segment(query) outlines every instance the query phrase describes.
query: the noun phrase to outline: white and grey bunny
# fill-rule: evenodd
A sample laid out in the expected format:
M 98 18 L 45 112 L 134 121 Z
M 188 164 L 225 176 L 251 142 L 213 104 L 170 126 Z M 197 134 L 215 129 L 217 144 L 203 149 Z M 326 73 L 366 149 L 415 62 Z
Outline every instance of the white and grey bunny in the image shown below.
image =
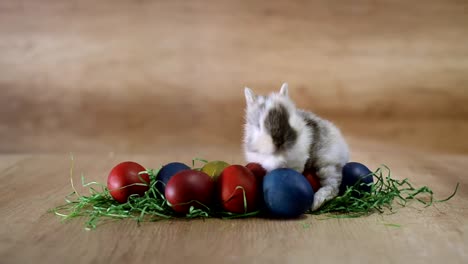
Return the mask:
M 246 119 L 244 135 L 244 149 L 247 162 L 255 162 L 260 164 L 268 171 L 278 168 L 291 168 L 301 172 L 310 168 L 315 168 L 322 187 L 315 194 L 312 210 L 318 209 L 324 202 L 337 196 L 342 179 L 342 169 L 349 159 L 349 153 L 348 146 L 339 129 L 332 123 L 319 117 L 313 113 L 297 109 L 288 95 L 288 86 L 285 82 L 278 93 L 272 93 L 267 96 L 255 95 L 250 88 L 245 87 L 246 109 Z

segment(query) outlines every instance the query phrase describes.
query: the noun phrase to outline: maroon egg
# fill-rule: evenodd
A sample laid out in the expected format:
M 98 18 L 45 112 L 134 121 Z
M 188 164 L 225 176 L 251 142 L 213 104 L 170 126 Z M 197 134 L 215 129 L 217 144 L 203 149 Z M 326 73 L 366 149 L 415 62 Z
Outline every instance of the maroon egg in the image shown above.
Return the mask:
M 314 192 L 317 192 L 320 188 L 321 186 L 320 181 L 318 177 L 314 168 L 310 168 L 312 169 L 306 169 L 303 173 L 303 174 L 312 187 Z
M 247 168 L 241 165 L 232 165 L 225 168 L 219 177 L 217 186 L 218 190 L 218 197 L 225 211 L 236 213 L 242 213 L 251 212 L 257 209 L 258 197 L 258 189 L 257 180 L 253 173 Z M 246 209 L 244 203 L 244 192 L 246 199 Z
M 149 175 L 145 173 L 140 175 L 139 176 L 139 172 L 146 171 L 144 167 L 137 163 L 129 161 L 127 161 L 119 164 L 114 167 L 108 175 L 107 186 L 111 195 L 114 199 L 120 203 L 125 203 L 130 195 L 135 194 L 142 196 L 149 188 L 149 181 L 150 183 Z
M 185 214 L 188 213 L 191 206 L 198 209 L 204 209 L 211 206 L 213 198 L 214 186 L 214 182 L 210 176 L 202 172 L 194 170 L 185 170 L 179 172 L 172 176 L 170 180 L 169 180 L 165 189 L 165 196 L 167 200 L 171 205 L 174 211 Z
M 266 171 L 262 166 L 258 163 L 251 162 L 246 165 L 246 169 L 247 168 L 252 171 L 252 172 L 256 178 L 257 182 L 257 190 L 258 188 L 257 195 L 257 204 L 259 208 L 263 207 L 264 206 L 263 193 L 263 179 L 267 172 Z
M 263 178 L 266 174 L 267 173 L 265 169 L 258 163 L 256 163 L 250 162 L 252 163 L 248 163 L 245 167 L 252 171 L 252 172 L 259 182 L 262 182 Z

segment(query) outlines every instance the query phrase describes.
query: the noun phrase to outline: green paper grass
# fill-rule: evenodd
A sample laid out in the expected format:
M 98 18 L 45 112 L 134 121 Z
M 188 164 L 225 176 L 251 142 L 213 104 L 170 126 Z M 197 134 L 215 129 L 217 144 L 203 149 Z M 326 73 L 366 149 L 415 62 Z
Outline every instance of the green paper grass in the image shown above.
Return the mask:
M 83 174 L 81 178 L 82 187 L 88 188 L 89 195 L 84 195 L 78 192 L 74 185 L 73 178 L 74 160 L 72 156 L 71 160 L 70 179 L 73 192 L 65 197 L 66 204 L 62 205 L 50 210 L 64 220 L 82 217 L 86 219 L 84 227 L 88 230 L 96 228 L 99 223 L 106 220 L 131 219 L 139 223 L 143 221 L 155 221 L 167 219 L 182 218 L 188 219 L 197 218 L 208 218 L 213 217 L 225 219 L 252 217 L 261 215 L 261 211 L 239 214 L 223 211 L 219 207 L 209 208 L 203 205 L 203 209 L 197 209 L 192 206 L 186 215 L 175 214 L 165 197 L 156 188 L 158 169 L 150 169 L 140 173 L 148 173 L 150 177 L 150 189 L 141 197 L 136 195 L 130 196 L 126 203 L 120 204 L 113 199 L 105 185 L 97 182 L 90 182 L 86 183 Z M 389 168 L 384 165 L 372 174 L 376 182 L 372 184 L 370 193 L 359 191 L 359 183 L 352 187 L 347 189 L 344 194 L 326 203 L 318 210 L 313 212 L 308 210 L 307 214 L 324 215 L 334 218 L 349 218 L 365 216 L 375 213 L 393 212 L 395 202 L 401 206 L 406 206 L 408 202 L 415 200 L 427 207 L 436 202 L 442 202 L 447 201 L 455 195 L 458 189 L 458 183 L 453 194 L 446 199 L 434 201 L 432 190 L 425 186 L 416 188 L 406 179 L 400 181 L 392 178 Z M 195 161 L 207 163 L 204 159 L 195 158 L 192 162 L 193 169 L 200 169 L 195 167 Z M 244 190 L 243 195 L 245 212 L 247 204 Z M 383 169 L 387 170 L 387 176 L 383 176 Z M 359 194 L 357 199 L 355 193 Z M 237 187 L 243 190 L 241 186 Z
M 73 192 L 65 197 L 66 204 L 57 207 L 49 210 L 59 216 L 65 221 L 71 219 L 79 217 L 86 217 L 85 230 L 95 229 L 100 221 L 123 219 L 127 218 L 135 220 L 139 223 L 143 221 L 155 221 L 176 218 L 187 218 L 185 219 L 214 217 L 228 219 L 249 217 L 258 215 L 260 211 L 238 214 L 219 210 L 214 210 L 196 201 L 192 201 L 200 204 L 203 209 L 197 209 L 191 206 L 188 213 L 185 215 L 178 214 L 173 211 L 170 204 L 160 192 L 156 189 L 156 177 L 160 169 L 151 169 L 141 172 L 149 175 L 151 184 L 148 191 L 141 197 L 137 195 L 131 195 L 126 203 L 121 204 L 114 200 L 110 194 L 109 189 L 103 184 L 96 182 L 90 182 L 86 183 L 83 174 L 81 177 L 82 187 L 88 188 L 89 195 L 83 195 L 79 193 L 75 187 L 73 179 L 74 160 L 71 156 L 70 182 Z M 209 161 L 197 158 L 192 161 L 192 169 L 197 170 L 201 169 L 195 167 L 195 161 L 206 163 Z M 247 211 L 247 203 L 244 191 L 243 194 L 245 211 Z M 243 190 L 243 187 L 239 186 L 236 190 L 239 188 Z M 123 188 L 129 187 L 125 185 Z M 95 189 L 100 187 L 100 190 Z
M 447 201 L 455 195 L 460 184 L 456 185 L 454 193 L 445 199 L 434 201 L 433 191 L 426 186 L 416 188 L 406 179 L 400 181 L 392 178 L 390 169 L 383 164 L 382 167 L 377 169 L 372 175 L 374 179 L 374 183 L 367 184 L 371 187 L 371 192 L 359 191 L 359 185 L 367 185 L 364 183 L 358 183 L 354 186 L 347 189 L 343 195 L 327 202 L 315 212 L 308 212 L 315 215 L 327 214 L 327 216 L 337 218 L 351 218 L 365 216 L 376 212 L 381 213 L 387 211 L 392 214 L 395 203 L 404 208 L 410 201 L 415 200 L 426 207 L 430 206 L 435 202 L 442 202 Z M 384 170 L 388 172 L 384 177 Z

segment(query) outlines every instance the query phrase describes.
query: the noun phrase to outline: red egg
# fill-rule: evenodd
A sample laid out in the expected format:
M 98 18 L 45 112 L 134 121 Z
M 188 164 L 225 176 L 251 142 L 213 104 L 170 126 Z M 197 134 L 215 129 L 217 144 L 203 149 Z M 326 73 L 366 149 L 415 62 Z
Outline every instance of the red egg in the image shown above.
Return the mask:
M 245 167 L 252 171 L 252 172 L 259 182 L 262 182 L 263 178 L 266 174 L 267 173 L 265 169 L 258 163 L 256 163 L 250 162 L 252 163 L 248 163 Z
M 321 186 L 320 181 L 318 177 L 314 168 L 310 168 L 312 169 L 306 169 L 303 173 L 303 174 L 312 187 L 315 193 L 316 192 L 320 189 Z
M 267 172 L 266 171 L 259 163 L 255 163 L 251 162 L 252 163 L 248 163 L 245 167 L 252 171 L 252 172 L 256 178 L 257 182 L 257 204 L 259 208 L 264 206 L 263 189 L 263 179 Z
M 150 183 L 149 175 L 145 173 L 140 175 L 139 176 L 139 172 L 146 171 L 144 167 L 137 163 L 129 161 L 123 162 L 115 166 L 108 175 L 107 186 L 109 190 L 111 195 L 114 199 L 120 203 L 124 203 L 127 202 L 129 196 L 133 194 L 137 194 L 141 196 L 149 189 L 149 181 Z M 139 185 L 131 185 L 133 184 L 141 184 Z
M 244 166 L 238 165 L 232 165 L 225 168 L 218 179 L 218 193 L 220 201 L 225 211 L 236 213 L 242 213 L 251 212 L 257 209 L 258 195 L 258 184 L 256 178 L 252 172 Z M 246 208 L 244 204 L 244 192 L 246 199 Z
M 165 197 L 171 205 L 174 211 L 185 214 L 188 213 L 191 206 L 198 209 L 205 209 L 211 205 L 213 199 L 214 185 L 213 179 L 204 172 L 193 170 L 185 170 L 179 172 L 172 176 L 170 180 L 169 180 L 165 189 Z

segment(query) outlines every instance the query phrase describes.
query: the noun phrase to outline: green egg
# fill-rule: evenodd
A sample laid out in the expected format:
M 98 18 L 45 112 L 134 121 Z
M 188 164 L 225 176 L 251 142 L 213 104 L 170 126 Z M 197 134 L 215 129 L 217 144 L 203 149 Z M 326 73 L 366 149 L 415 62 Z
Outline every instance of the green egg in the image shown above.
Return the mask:
M 207 163 L 202 167 L 201 171 L 207 174 L 215 180 L 218 178 L 223 170 L 231 164 L 229 164 L 223 161 L 212 161 Z

